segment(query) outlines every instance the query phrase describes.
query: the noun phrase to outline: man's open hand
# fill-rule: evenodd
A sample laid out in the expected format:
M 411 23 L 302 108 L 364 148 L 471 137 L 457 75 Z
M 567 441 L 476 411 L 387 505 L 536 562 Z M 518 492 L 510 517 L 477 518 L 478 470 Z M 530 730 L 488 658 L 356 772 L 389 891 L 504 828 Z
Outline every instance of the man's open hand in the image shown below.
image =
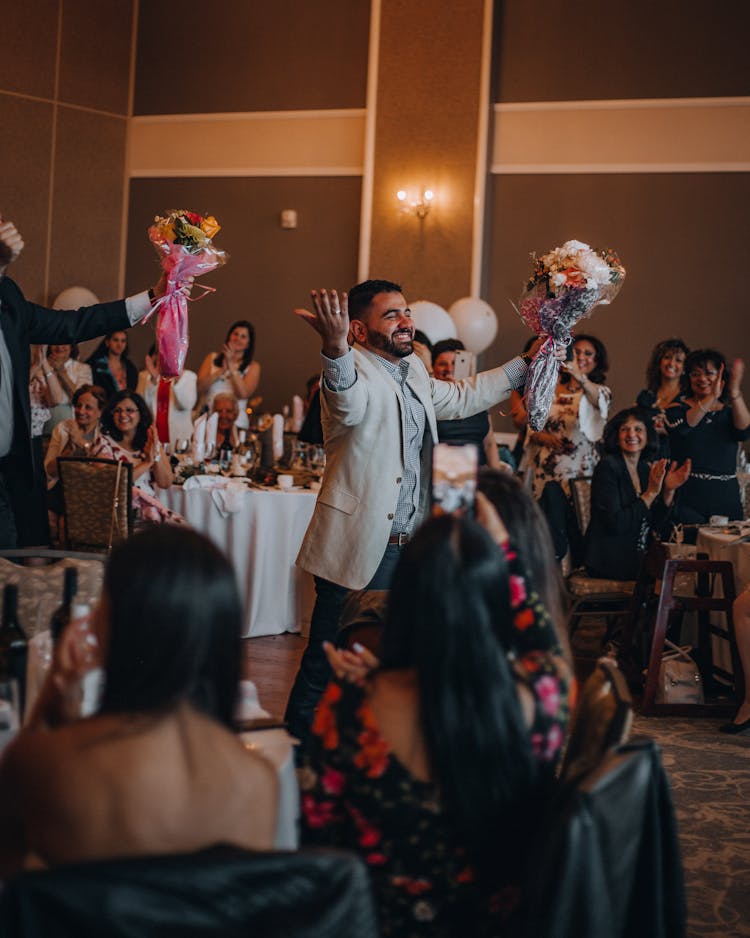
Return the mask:
M 348 298 L 346 291 L 339 296 L 337 291 L 321 289 L 320 291 L 310 291 L 314 312 L 300 308 L 294 310 L 295 315 L 306 321 L 322 337 L 322 351 L 325 356 L 333 359 L 343 356 L 349 349 L 347 339 L 349 331 Z

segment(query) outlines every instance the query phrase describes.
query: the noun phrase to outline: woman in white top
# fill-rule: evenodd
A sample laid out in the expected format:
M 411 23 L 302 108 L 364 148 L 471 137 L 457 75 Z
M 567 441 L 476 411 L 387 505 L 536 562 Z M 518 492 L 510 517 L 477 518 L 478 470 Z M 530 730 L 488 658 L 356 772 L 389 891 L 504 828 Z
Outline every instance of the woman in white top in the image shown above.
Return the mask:
M 89 365 L 78 361 L 79 350 L 77 344 L 53 344 L 48 347 L 47 359 L 49 366 L 59 381 L 62 391 L 61 402 L 51 407 L 51 415 L 45 427 L 45 433 L 50 434 L 58 424 L 65 420 L 73 417 L 73 396 L 76 390 L 82 386 L 92 384 L 92 371 Z
M 581 334 L 575 338 L 572 348 L 573 358 L 561 366 L 561 373 L 547 423 L 541 431 L 528 431 L 522 469 L 526 471 L 532 490 L 549 522 L 558 559 L 563 559 L 570 545 L 573 563 L 579 562 L 582 545 L 579 539 L 570 497 L 570 480 L 581 476 L 591 476 L 599 458 L 597 443 L 602 437 L 610 406 L 611 391 L 605 384 L 608 361 L 605 345 L 595 336 Z
M 193 431 L 192 412 L 197 400 L 197 377 L 194 371 L 186 370 L 175 380 L 162 379 L 165 383 L 163 394 L 168 395 L 168 408 L 167 427 L 162 427 L 157 410 L 160 382 L 157 348 L 153 344 L 145 358 L 146 369 L 140 372 L 137 388 L 137 393 L 141 395 L 146 402 L 154 417 L 160 441 L 174 445 L 177 440 L 190 440 Z
M 260 364 L 253 360 L 255 340 L 255 331 L 253 326 L 248 320 L 240 320 L 230 326 L 221 352 L 207 354 L 198 372 L 198 393 L 204 398 L 203 403 L 210 413 L 215 395 L 220 392 L 231 392 L 238 399 L 239 407 L 238 427 L 247 429 L 248 419 L 246 410 L 247 399 L 253 395 L 258 386 L 260 378 Z

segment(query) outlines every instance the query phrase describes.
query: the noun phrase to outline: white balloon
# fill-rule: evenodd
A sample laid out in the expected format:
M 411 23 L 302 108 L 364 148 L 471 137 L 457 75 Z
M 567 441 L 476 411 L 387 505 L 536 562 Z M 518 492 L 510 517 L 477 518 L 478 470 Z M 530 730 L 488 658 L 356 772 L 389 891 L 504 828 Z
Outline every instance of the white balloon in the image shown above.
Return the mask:
M 437 304 L 427 300 L 419 300 L 410 304 L 412 316 L 415 328 L 423 332 L 433 344 L 444 339 L 456 337 L 456 325 L 446 310 Z
M 53 305 L 53 309 L 77 309 L 81 307 L 94 305 L 99 303 L 99 299 L 90 289 L 80 286 L 72 286 L 63 290 L 56 298 Z
M 495 312 L 488 303 L 477 297 L 464 297 L 454 302 L 449 309 L 449 313 L 456 326 L 457 337 L 463 342 L 467 350 L 475 354 L 479 354 L 489 347 L 497 334 L 498 324 Z

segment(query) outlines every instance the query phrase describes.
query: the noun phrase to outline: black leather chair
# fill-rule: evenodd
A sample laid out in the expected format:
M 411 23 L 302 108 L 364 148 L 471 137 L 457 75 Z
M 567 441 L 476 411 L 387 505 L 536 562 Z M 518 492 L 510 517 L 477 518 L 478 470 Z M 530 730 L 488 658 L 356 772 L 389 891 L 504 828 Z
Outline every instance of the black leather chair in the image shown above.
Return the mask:
M 524 891 L 522 935 L 549 938 L 629 938 L 642 935 L 651 938 L 684 938 L 686 923 L 686 904 L 677 830 L 669 788 L 657 745 L 650 741 L 628 744 L 608 753 L 596 769 L 562 793 L 540 832 L 541 846 L 531 861 Z
M 191 854 L 131 858 L 79 864 L 47 870 L 26 872 L 8 881 L 0 902 L 0 935 L 7 938 L 214 938 L 376 938 L 378 930 L 366 867 L 354 855 L 332 850 L 304 850 L 297 853 L 256 853 L 224 845 Z

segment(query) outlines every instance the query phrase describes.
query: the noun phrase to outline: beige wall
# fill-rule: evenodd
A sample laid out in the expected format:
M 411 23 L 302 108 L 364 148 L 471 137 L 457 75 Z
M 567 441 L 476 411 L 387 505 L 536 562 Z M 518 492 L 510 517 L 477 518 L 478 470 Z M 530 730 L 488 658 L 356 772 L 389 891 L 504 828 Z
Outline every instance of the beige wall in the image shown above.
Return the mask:
M 215 241 L 231 254 L 227 264 L 204 278 L 217 292 L 190 306 L 191 342 L 187 366 L 196 370 L 207 351 L 220 349 L 228 326 L 237 319 L 249 319 L 256 328 L 256 356 L 263 369 L 258 393 L 264 396 L 264 407 L 277 412 L 293 393 L 304 394 L 306 378 L 320 369 L 319 338 L 305 323 L 297 320 L 291 310 L 309 304 L 308 289 L 326 284 L 351 285 L 356 280 L 360 179 L 354 178 L 232 178 L 140 179 L 131 181 L 130 217 L 126 290 L 135 292 L 155 279 L 156 256 L 145 234 L 155 210 L 181 205 L 215 214 L 223 227 Z M 131 330 L 131 355 L 140 368 L 153 335 L 149 328 Z M 280 227 L 279 216 L 282 208 L 294 208 L 298 213 L 298 229 L 286 231 Z
M 79 284 L 89 287 L 102 298 L 113 298 L 118 294 L 133 7 L 131 0 L 29 0 L 23 3 L 5 3 L 3 11 L 3 50 L 0 59 L 0 212 L 16 222 L 28 246 L 12 271 L 30 299 L 49 303 L 65 287 Z
M 401 281 L 410 299 L 427 298 L 446 306 L 469 291 L 471 269 L 482 50 L 483 0 L 461 0 L 439 7 L 430 0 L 383 0 L 381 8 L 371 234 L 370 275 Z M 424 221 L 400 212 L 395 195 L 403 187 L 406 191 L 432 188 L 437 198 Z

